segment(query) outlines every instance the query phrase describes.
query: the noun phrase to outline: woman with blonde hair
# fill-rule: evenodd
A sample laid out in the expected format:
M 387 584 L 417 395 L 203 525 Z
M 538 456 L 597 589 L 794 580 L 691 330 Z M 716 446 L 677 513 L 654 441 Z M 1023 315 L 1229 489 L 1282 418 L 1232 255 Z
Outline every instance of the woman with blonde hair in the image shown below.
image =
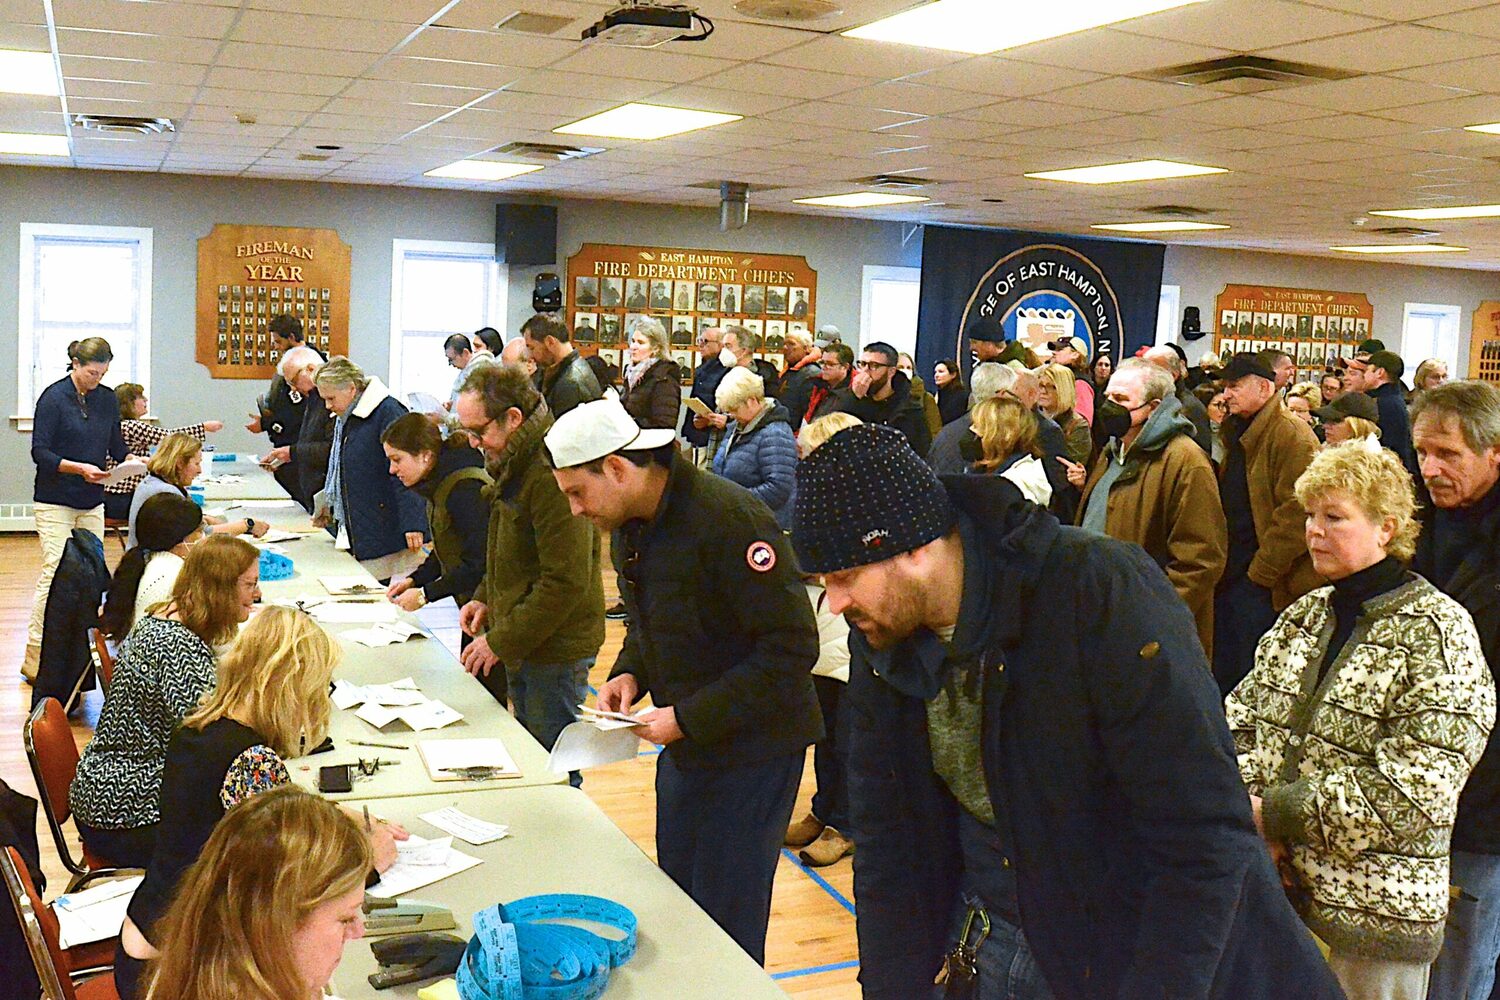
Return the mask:
M 259 597 L 259 552 L 252 544 L 230 536 L 216 536 L 193 546 L 174 582 L 170 601 L 147 614 L 131 629 L 121 649 L 93 738 L 83 751 L 70 791 L 70 806 L 88 852 L 119 866 L 142 867 L 150 858 L 157 838 L 158 796 L 167 743 L 175 727 L 217 681 L 216 648 L 229 643 Z
M 147 500 L 156 495 L 171 493 L 187 497 L 189 487 L 202 471 L 202 441 L 185 433 L 174 433 L 165 437 L 147 463 L 148 473 L 136 488 L 131 501 L 128 518 L 128 528 L 131 545 L 135 544 L 136 527 L 141 508 Z M 205 533 L 263 536 L 269 528 L 268 524 L 247 517 L 230 522 L 219 516 L 205 516 Z
M 1350 1000 L 1425 998 L 1430 966 L 1440 950 L 1448 907 L 1450 839 L 1460 791 L 1487 743 L 1495 714 L 1495 689 L 1470 612 L 1408 569 L 1418 531 L 1414 485 L 1400 459 L 1371 439 L 1328 447 L 1316 455 L 1295 485 L 1296 500 L 1307 513 L 1305 537 L 1315 570 L 1333 584 L 1312 591 L 1288 607 L 1257 645 L 1254 668 L 1229 695 L 1225 706 L 1256 823 L 1305 923 L 1329 947 L 1329 962 Z
M 1036 370 L 1040 390 L 1038 404 L 1042 412 L 1056 422 L 1064 433 L 1066 456 L 1075 463 L 1088 465 L 1092 456 L 1093 445 L 1090 424 L 1076 410 L 1076 380 L 1073 371 L 1065 365 L 1052 363 Z
M 1034 413 L 1017 400 L 1008 396 L 996 396 L 981 401 L 971 409 L 971 428 L 960 438 L 959 449 L 971 473 L 999 475 L 1015 484 L 1025 498 L 1042 507 L 1047 507 L 1051 501 L 1052 489 L 1043 464 L 1045 456 L 1038 441 L 1038 423 Z
M 804 459 L 838 432 L 863 423 L 857 416 L 839 411 L 823 416 L 804 426 L 798 436 L 799 457 Z
M 363 936 L 362 909 L 366 876 L 373 862 L 368 838 L 355 818 L 321 797 L 295 788 L 281 788 L 255 797 L 229 810 L 215 827 L 200 856 L 182 877 L 177 895 L 158 923 L 164 950 L 147 971 L 142 995 L 153 1000 L 318 1000 L 341 959 L 344 945 Z
M 1315 425 L 1314 412 L 1323 406 L 1321 386 L 1309 380 L 1291 385 L 1286 391 L 1286 406 L 1294 416 L 1311 426 Z
M 630 330 L 627 361 L 622 376 L 621 404 L 641 428 L 676 428 L 682 401 L 680 367 L 668 356 L 669 344 L 667 331 L 660 320 L 648 316 L 637 319 Z
M 332 705 L 326 693 L 340 655 L 337 643 L 307 614 L 294 608 L 268 607 L 249 625 L 222 659 L 217 685 L 182 722 L 168 746 L 160 787 L 161 831 L 143 882 L 131 900 L 117 953 L 116 980 L 123 1000 L 133 997 L 141 963 L 155 957 L 153 941 L 171 941 L 156 926 L 185 871 L 195 862 L 223 815 L 238 803 L 291 782 L 287 761 L 320 744 L 326 735 Z M 381 823 L 369 833 L 376 868 L 384 870 L 394 861 L 394 838 L 406 836 L 400 828 Z
M 738 367 L 727 372 L 715 390 L 718 410 L 730 417 L 719 449 L 712 462 L 713 472 L 743 486 L 769 507 L 782 529 L 789 529 L 795 502 L 795 470 L 798 453 L 787 410 L 777 400 L 765 398 L 765 382 L 752 368 Z

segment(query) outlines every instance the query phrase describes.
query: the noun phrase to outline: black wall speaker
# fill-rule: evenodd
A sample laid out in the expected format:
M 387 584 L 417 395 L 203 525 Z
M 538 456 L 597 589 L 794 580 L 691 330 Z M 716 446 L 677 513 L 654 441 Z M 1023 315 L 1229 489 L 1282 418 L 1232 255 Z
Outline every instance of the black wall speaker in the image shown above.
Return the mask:
M 1197 306 L 1187 306 L 1184 310 L 1181 328 L 1182 336 L 1188 340 L 1196 340 L 1203 336 L 1203 332 L 1201 328 L 1200 312 Z
M 496 207 L 496 237 L 495 258 L 497 262 L 518 265 L 551 265 L 557 263 L 557 210 L 554 206 L 500 203 Z

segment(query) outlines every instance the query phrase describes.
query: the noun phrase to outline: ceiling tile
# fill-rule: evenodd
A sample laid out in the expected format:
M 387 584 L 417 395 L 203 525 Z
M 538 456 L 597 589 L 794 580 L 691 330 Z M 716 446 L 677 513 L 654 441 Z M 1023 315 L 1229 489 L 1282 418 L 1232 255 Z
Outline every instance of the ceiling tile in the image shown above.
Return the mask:
M 667 85 L 654 81 L 625 80 L 543 69 L 529 72 L 506 89 L 513 92 L 558 96 L 619 101 L 636 101 L 663 90 Z
M 1093 82 L 1052 92 L 1046 95 L 1047 101 L 1121 113 L 1150 112 L 1218 99 L 1224 95 L 1213 91 L 1173 84 L 1118 77 Z
M 650 99 L 651 103 L 744 116 L 770 114 L 802 102 L 800 95 L 768 95 L 689 84 L 653 93 Z M 616 98 L 610 104 L 618 104 L 620 99 Z
M 1469 5 L 1471 9 L 1425 19 L 1424 24 L 1436 28 L 1492 38 L 1500 38 L 1500 9 L 1494 2 L 1481 5 Z
M 196 86 L 118 81 L 84 80 L 68 80 L 65 85 L 65 90 L 70 100 L 77 98 L 101 98 L 105 99 L 150 102 L 170 102 L 191 103 L 198 91 Z
M 489 89 L 434 85 L 388 80 L 362 79 L 351 82 L 340 96 L 368 100 L 391 100 L 403 103 L 455 107 L 463 106 L 490 93 Z
M 113 58 L 210 64 L 220 44 L 216 40 L 104 31 L 89 29 L 59 28 L 57 34 L 59 52 L 64 55 L 81 55 Z
M 777 95 L 793 92 L 806 100 L 820 100 L 869 85 L 869 81 L 861 77 L 770 65 L 742 64 L 733 68 L 716 73 L 701 83 L 722 89 L 739 89 L 754 93 Z
M 516 81 L 526 72 L 521 68 L 494 65 L 446 61 L 423 58 L 396 57 L 377 65 L 366 73 L 368 78 L 480 89 L 486 91 L 499 89 Z
M 736 65 L 730 61 L 668 52 L 652 51 L 647 53 L 634 49 L 606 46 L 595 46 L 584 52 L 576 53 L 554 64 L 550 67 L 563 72 L 584 73 L 599 76 L 617 76 L 629 79 L 658 80 L 668 83 L 682 83 L 720 75 Z M 713 86 L 727 86 L 716 81 Z
M 1014 100 L 1002 102 L 965 112 L 957 117 L 1024 127 L 1062 126 L 1112 117 L 1111 112 L 1095 109 L 1040 101 Z
M 219 65 L 246 68 L 262 71 L 273 68 L 278 71 L 351 77 L 362 75 L 381 57 L 374 53 L 319 49 L 293 45 L 269 45 L 231 42 L 224 45 L 217 61 Z
M 1377 113 L 1377 117 L 1413 123 L 1433 128 L 1442 127 L 1463 127 L 1469 125 L 1500 121 L 1500 95 L 1477 95 L 1403 108 L 1384 109 Z
M 1285 0 L 1215 0 L 1133 19 L 1117 26 L 1119 31 L 1243 52 L 1258 51 L 1271 46 L 1284 45 L 1381 26 L 1382 22 L 1372 18 L 1307 6 Z
M 1359 72 L 1380 73 L 1431 64 L 1436 56 L 1440 60 L 1458 60 L 1500 52 L 1500 40 L 1468 35 L 1411 24 L 1398 24 L 1343 36 L 1266 49 L 1261 54 L 1269 57 L 1306 62 Z
M 246 0 L 244 6 L 252 9 L 287 13 L 358 19 L 389 21 L 412 25 L 424 22 L 444 6 L 443 0 L 379 0 L 375 3 L 368 0 Z
M 911 77 L 912 82 L 1004 97 L 1029 97 L 1103 78 L 1104 73 L 1054 66 L 1043 66 L 993 57 L 980 57 Z
M 966 54 L 832 35 L 810 41 L 803 45 L 775 53 L 760 60 L 765 63 L 818 71 L 833 71 L 882 79 L 893 79 L 958 64 L 969 59 Z
M 23 51 L 49 51 L 51 46 L 49 36 L 44 26 L 8 22 L 0 17 L 0 47 L 15 49 Z
M 900 81 L 893 81 L 839 93 L 828 98 L 833 102 L 909 114 L 913 116 L 947 114 L 969 110 L 993 103 L 993 96 Z
M 1304 0 L 1318 6 L 1397 21 L 1416 20 L 1468 9 L 1479 5 L 1477 0 Z
M 309 112 L 317 110 L 326 103 L 327 98 L 314 95 L 288 94 L 256 90 L 243 90 L 206 87 L 197 93 L 197 104 L 222 107 L 253 113 L 262 110 L 276 110 Z
M 531 36 L 511 32 L 481 32 L 432 27 L 421 32 L 402 52 L 407 55 L 500 65 L 528 67 L 544 67 L 579 51 L 577 41 Z
M 1416 127 L 1408 123 L 1402 123 L 1366 115 L 1345 114 L 1303 119 L 1277 123 L 1275 127 L 1276 132 L 1337 140 L 1415 132 Z
M 1104 28 L 1074 34 L 1005 50 L 1002 55 L 1007 59 L 1028 63 L 1067 67 L 1085 67 L 1091 71 L 1112 75 L 1128 75 L 1180 64 L 1210 60 L 1233 54 L 1230 49 L 1192 44 Z
M 229 37 L 231 41 L 332 49 L 336 51 L 349 50 L 383 53 L 390 50 L 414 30 L 416 26 L 382 21 L 327 17 L 269 11 L 248 10 L 242 12 Z
M 147 34 L 213 39 L 220 39 L 234 21 L 236 12 L 233 8 L 141 0 L 53 0 L 52 6 L 56 25 L 60 27 L 133 32 Z
M 182 63 L 167 63 L 79 56 L 62 56 L 61 63 L 65 79 L 130 81 L 140 83 L 160 83 L 196 87 L 202 83 L 207 73 L 207 66 Z
M 348 85 L 348 78 L 300 73 L 259 70 L 238 67 L 218 66 L 208 72 L 206 85 L 212 88 L 251 91 L 262 90 L 275 93 L 314 95 L 328 97 L 341 93 Z
M 1376 75 L 1370 75 L 1273 91 L 1266 95 L 1267 100 L 1315 107 L 1331 111 L 1362 112 L 1412 105 L 1467 96 L 1468 92 L 1452 88 Z

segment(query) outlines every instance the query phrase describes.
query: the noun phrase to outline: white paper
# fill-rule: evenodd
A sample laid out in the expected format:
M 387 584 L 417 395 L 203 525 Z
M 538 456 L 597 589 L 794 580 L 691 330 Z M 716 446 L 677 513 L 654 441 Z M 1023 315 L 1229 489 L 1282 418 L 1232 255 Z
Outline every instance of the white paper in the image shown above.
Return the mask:
M 54 910 L 58 923 L 60 948 L 69 948 L 82 944 L 106 940 L 119 936 L 129 903 L 136 889 L 143 880 L 143 875 L 130 878 L 106 882 L 83 891 L 62 896 L 54 903 Z
M 643 724 L 644 720 L 638 715 L 615 712 L 603 712 L 581 704 L 579 708 L 584 717 L 580 721 L 589 723 L 604 731 L 626 728 L 631 728 Z M 642 714 L 649 710 L 642 710 Z
M 130 460 L 119 464 L 109 471 L 107 477 L 100 485 L 109 486 L 116 485 L 129 478 L 146 474 L 148 470 L 146 463 L 139 460 Z
M 385 590 L 374 577 L 364 574 L 334 575 L 320 577 L 319 582 L 330 595 L 384 595 Z
M 508 836 L 508 826 L 490 823 L 463 812 L 455 807 L 449 806 L 435 811 L 419 815 L 420 819 L 445 832 L 462 839 L 470 844 L 482 845 Z
M 405 841 L 396 841 L 398 863 L 420 866 L 436 866 L 446 864 L 452 848 L 452 836 L 429 840 L 413 834 Z
M 419 705 L 415 705 L 400 709 L 397 714 L 399 718 L 415 731 L 421 731 L 442 728 L 462 720 L 462 714 L 438 700 L 432 700 Z
M 495 768 L 510 776 L 520 776 L 520 771 L 499 738 L 467 738 L 447 740 L 424 740 L 417 745 L 431 778 L 436 781 L 462 781 L 462 775 L 443 769 L 448 768 L 481 767 Z
M 372 647 L 381 647 L 406 641 L 411 638 L 426 635 L 420 628 L 398 620 L 392 623 L 375 625 L 367 629 L 350 630 L 342 633 L 342 638 Z
M 242 501 L 230 504 L 230 508 L 237 507 L 270 508 L 301 508 L 301 504 L 297 501 L 292 499 L 281 499 L 257 498 L 257 499 Z
M 276 528 L 270 528 L 264 535 L 259 538 L 250 537 L 249 541 L 260 544 L 269 544 L 301 540 L 304 536 L 303 534 Z
M 397 862 L 383 874 L 379 882 L 366 890 L 368 894 L 377 898 L 391 898 L 403 895 L 469 869 L 481 863 L 481 859 L 467 855 L 457 850 L 450 850 L 444 863 L 437 865 L 416 865 L 405 862 L 401 857 L 398 849 Z
M 335 679 L 331 698 L 335 706 L 342 710 L 350 709 L 369 700 L 367 693 L 364 688 L 342 679 Z
M 399 612 L 395 606 L 385 602 L 374 601 L 365 603 L 349 602 L 329 602 L 321 603 L 309 609 L 309 613 L 320 622 L 328 624 L 358 624 L 391 623 L 399 621 Z
M 441 415 L 446 413 L 441 402 L 430 394 L 422 392 L 409 392 L 408 399 L 411 409 L 415 412 L 426 414 L 435 413 Z
M 699 416 L 707 417 L 713 415 L 713 411 L 701 400 L 691 396 L 684 397 L 684 405 L 694 413 Z
M 374 702 L 366 702 L 356 713 L 356 717 L 368 723 L 376 728 L 380 729 L 394 721 L 400 716 L 397 709 L 385 707 Z
M 196 485 L 236 485 L 244 483 L 243 476 L 232 474 L 224 475 L 200 475 L 195 482 Z
M 549 757 L 549 769 L 556 774 L 585 769 L 634 758 L 638 751 L 640 739 L 632 729 L 624 728 L 605 730 L 589 722 L 575 722 L 562 729 Z

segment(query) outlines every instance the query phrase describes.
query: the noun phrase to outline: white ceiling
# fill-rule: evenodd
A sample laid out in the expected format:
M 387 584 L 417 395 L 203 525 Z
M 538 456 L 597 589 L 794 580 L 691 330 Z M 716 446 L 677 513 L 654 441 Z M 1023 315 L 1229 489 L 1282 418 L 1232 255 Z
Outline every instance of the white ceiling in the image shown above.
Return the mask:
M 726 178 L 777 187 L 751 196 L 754 209 L 829 214 L 791 199 L 853 190 L 856 177 L 899 171 L 930 180 L 931 205 L 835 214 L 919 221 L 975 223 L 1086 233 L 1090 224 L 1140 220 L 1147 205 L 1199 206 L 1233 229 L 1172 241 L 1321 254 L 1332 244 L 1364 241 L 1350 221 L 1370 209 L 1500 202 L 1500 136 L 1464 132 L 1461 126 L 1500 119 L 1500 5 L 1448 0 L 1216 0 L 979 58 L 845 38 L 835 32 L 911 6 L 913 0 L 844 0 L 845 14 L 807 29 L 745 20 L 724 0 L 700 2 L 718 28 L 710 40 L 644 51 L 577 42 L 578 33 L 612 5 L 555 0 L 52 0 L 50 24 L 43 0 L 0 0 L 0 46 L 55 52 L 64 78 L 64 98 L 0 94 L 0 131 L 63 133 L 67 112 L 171 117 L 179 126 L 172 136 L 122 140 L 71 130 L 74 167 L 478 189 L 567 197 L 714 206 L 718 192 L 693 186 Z M 434 180 L 422 172 L 512 141 L 566 142 L 550 129 L 630 99 L 742 114 L 743 121 L 657 142 L 575 138 L 606 152 L 494 185 Z M 1290 59 L 1361 74 L 1351 79 L 1245 96 L 1142 79 L 1152 69 L 1238 53 Z M 1138 158 L 1171 158 L 1228 168 L 1224 175 L 1103 187 L 1030 180 L 1023 173 Z M 1420 263 L 1500 269 L 1500 219 L 1424 224 L 1474 251 Z M 492 30 L 517 9 L 577 17 L 551 38 Z M 341 145 L 326 163 L 298 160 L 319 144 Z

